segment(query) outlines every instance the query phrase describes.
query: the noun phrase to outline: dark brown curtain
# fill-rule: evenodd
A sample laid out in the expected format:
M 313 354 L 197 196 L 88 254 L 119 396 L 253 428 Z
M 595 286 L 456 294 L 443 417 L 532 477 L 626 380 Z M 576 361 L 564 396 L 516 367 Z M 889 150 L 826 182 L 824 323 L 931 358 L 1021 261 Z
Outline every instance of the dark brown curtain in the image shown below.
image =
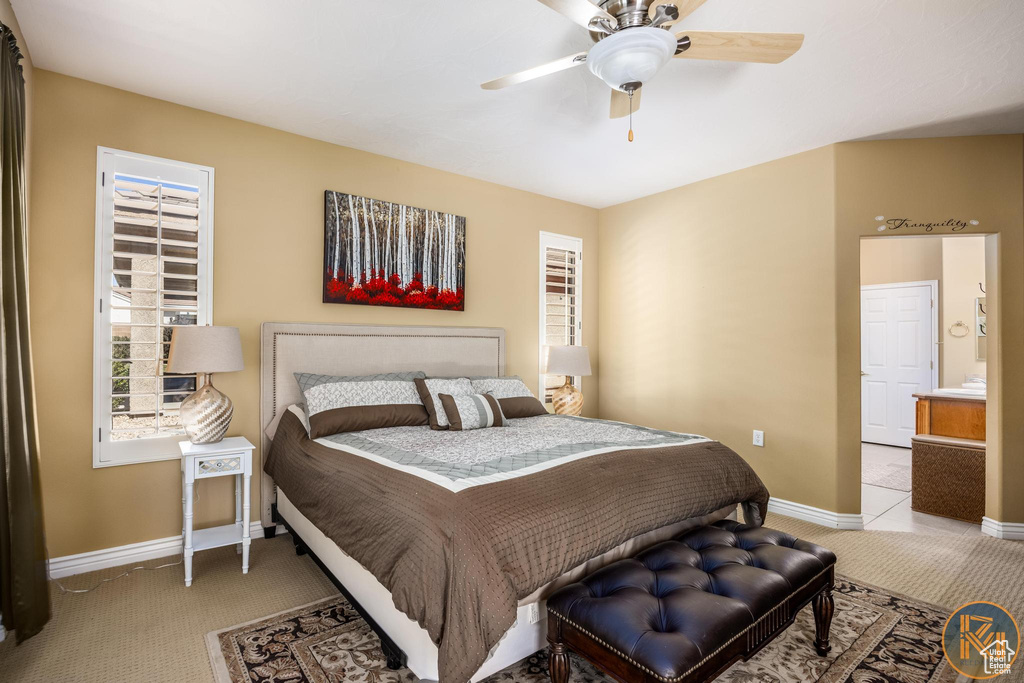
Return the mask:
M 19 643 L 40 631 L 50 616 L 39 472 L 33 380 L 29 339 L 28 271 L 25 170 L 25 97 L 20 53 L 15 38 L 7 26 L 0 24 L 0 230 L 3 234 L 0 268 L 0 297 L 2 304 L 0 323 L 0 393 L 3 478 L 0 482 L 0 604 L 4 629 L 13 630 Z

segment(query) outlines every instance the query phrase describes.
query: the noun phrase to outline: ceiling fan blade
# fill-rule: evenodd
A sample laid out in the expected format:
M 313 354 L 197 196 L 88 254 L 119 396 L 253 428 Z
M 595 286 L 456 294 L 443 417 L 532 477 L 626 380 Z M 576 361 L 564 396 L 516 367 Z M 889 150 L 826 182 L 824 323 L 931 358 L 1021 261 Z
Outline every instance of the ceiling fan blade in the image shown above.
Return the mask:
M 626 93 L 616 89 L 612 89 L 611 93 L 610 112 L 610 118 L 615 119 L 627 117 L 630 113 L 630 98 Z M 642 91 L 642 87 L 634 91 L 632 102 L 632 110 L 634 114 L 639 109 Z
M 581 52 L 557 60 L 487 82 L 481 85 L 482 89 L 492 90 L 499 89 L 518 84 L 567 69 L 586 63 L 586 52 Z
M 677 39 L 688 37 L 690 41 L 689 48 L 675 56 L 681 58 L 763 63 L 780 63 L 798 51 L 803 44 L 804 34 L 733 32 L 699 31 L 687 31 L 676 32 Z
M 617 20 L 604 10 L 587 0 L 539 0 L 539 1 L 565 16 L 574 22 L 587 29 L 591 29 L 591 22 L 595 19 L 604 19 L 613 27 L 618 25 Z
M 663 22 L 660 26 L 670 26 L 675 24 L 684 19 L 705 3 L 707 0 L 665 0 L 654 2 L 649 9 L 649 17 L 654 21 L 659 6 L 668 4 L 675 5 L 678 10 L 678 17 L 674 19 Z

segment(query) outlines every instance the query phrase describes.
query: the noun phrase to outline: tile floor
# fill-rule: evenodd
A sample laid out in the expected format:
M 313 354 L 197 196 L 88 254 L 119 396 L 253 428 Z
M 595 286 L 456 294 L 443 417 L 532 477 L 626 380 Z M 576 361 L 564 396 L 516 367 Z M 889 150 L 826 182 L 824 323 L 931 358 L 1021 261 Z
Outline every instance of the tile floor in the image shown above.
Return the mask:
M 981 525 L 918 512 L 911 510 L 911 493 L 862 484 L 862 512 L 866 530 L 899 531 L 955 536 L 981 534 Z M 862 463 L 871 462 L 878 465 L 895 464 L 911 465 L 911 449 L 867 443 L 862 443 Z

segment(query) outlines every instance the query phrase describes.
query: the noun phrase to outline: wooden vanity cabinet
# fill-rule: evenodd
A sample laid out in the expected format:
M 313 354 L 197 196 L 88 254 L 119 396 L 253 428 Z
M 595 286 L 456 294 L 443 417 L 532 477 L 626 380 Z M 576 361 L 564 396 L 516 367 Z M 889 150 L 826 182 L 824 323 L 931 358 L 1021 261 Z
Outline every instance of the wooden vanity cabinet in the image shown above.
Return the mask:
M 912 491 L 911 508 L 916 511 L 958 519 L 981 524 L 985 506 L 986 402 L 984 397 L 965 396 L 935 393 L 916 394 L 916 435 L 912 440 Z

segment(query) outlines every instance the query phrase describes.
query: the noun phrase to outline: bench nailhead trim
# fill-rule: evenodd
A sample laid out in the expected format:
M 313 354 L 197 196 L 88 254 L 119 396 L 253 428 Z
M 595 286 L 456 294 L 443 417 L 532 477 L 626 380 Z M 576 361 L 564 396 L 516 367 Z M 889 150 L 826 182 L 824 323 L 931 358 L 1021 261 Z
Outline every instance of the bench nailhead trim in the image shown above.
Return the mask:
M 788 607 L 791 599 L 795 595 L 829 571 L 833 569 L 834 565 L 829 565 L 810 580 L 793 592 L 781 603 L 768 612 L 742 631 L 734 636 L 685 672 L 677 677 L 669 679 L 662 676 L 642 665 L 569 619 L 553 610 L 549 609 L 549 614 L 571 625 L 576 629 L 638 669 L 665 683 L 675 683 L 685 678 L 739 638 L 745 635 L 782 607 Z

